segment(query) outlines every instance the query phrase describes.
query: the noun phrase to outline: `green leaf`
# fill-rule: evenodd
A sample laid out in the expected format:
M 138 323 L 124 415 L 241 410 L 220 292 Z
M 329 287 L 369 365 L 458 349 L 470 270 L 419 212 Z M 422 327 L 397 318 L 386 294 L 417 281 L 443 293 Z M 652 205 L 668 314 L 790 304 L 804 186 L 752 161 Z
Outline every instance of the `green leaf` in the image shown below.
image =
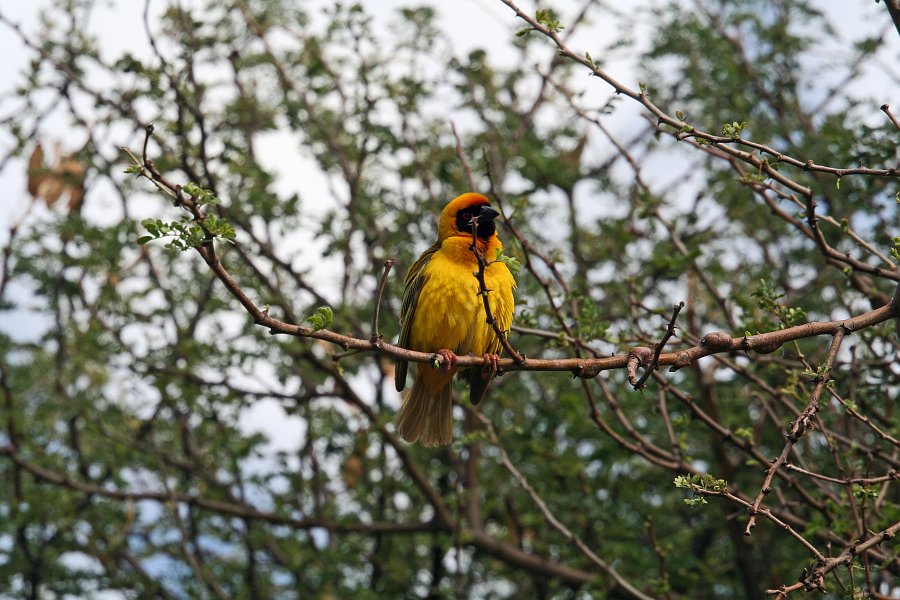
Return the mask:
M 187 194 L 192 197 L 196 197 L 201 193 L 201 189 L 195 183 L 189 182 L 182 186 L 182 190 Z
M 752 441 L 754 436 L 752 428 L 746 427 L 739 427 L 734 430 L 734 435 L 737 437 L 742 438 L 749 441 Z
M 501 262 L 506 265 L 514 277 L 521 271 L 521 264 L 519 260 L 513 257 L 504 254 L 503 251 L 498 249 L 495 256 L 495 262 Z
M 748 125 L 746 121 L 740 122 L 732 121 L 731 123 L 727 123 L 723 124 L 722 129 L 723 135 L 733 138 L 737 138 L 740 134 Z
M 536 11 L 535 20 L 552 32 L 557 33 L 565 28 L 560 22 L 553 11 L 550 9 L 540 9 Z
M 316 309 L 316 312 L 306 318 L 305 321 L 309 322 L 312 326 L 312 331 L 318 331 L 330 327 L 333 322 L 333 310 L 327 306 L 321 306 Z
M 868 488 L 870 487 L 854 484 L 852 488 L 854 496 L 859 499 L 873 499 L 878 497 L 880 488 L 876 487 Z

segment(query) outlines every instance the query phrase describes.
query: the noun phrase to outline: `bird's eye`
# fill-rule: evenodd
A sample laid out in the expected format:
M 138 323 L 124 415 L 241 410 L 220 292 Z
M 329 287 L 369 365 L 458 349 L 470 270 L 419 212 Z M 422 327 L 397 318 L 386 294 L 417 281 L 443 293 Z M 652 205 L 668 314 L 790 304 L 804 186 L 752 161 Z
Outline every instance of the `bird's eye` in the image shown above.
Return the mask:
M 481 216 L 482 206 L 475 206 L 471 207 L 467 207 L 458 211 L 456 215 L 456 230 L 470 234 L 475 223 L 477 222 L 479 226 L 479 236 L 481 231 L 482 223 L 477 219 Z

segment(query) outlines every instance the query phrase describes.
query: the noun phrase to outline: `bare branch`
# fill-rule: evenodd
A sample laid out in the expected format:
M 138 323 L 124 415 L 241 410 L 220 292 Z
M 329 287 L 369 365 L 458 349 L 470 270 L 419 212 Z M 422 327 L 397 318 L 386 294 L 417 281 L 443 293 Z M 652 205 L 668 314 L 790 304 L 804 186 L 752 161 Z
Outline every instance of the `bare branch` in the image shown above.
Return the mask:
M 831 380 L 831 371 L 839 349 L 847 331 L 841 327 L 834 332 L 833 339 L 826 360 L 815 375 L 816 386 L 804 411 L 792 423 L 786 436 L 787 440 L 779 457 L 769 466 L 761 489 L 749 510 L 751 515 L 744 532 L 748 537 L 755 526 L 756 515 L 765 496 L 771 492 L 771 482 L 777 470 L 786 460 L 794 445 L 808 430 L 814 427 L 813 420 L 819 409 L 819 401 L 826 384 Z
M 662 350 L 668 341 L 675 333 L 675 324 L 678 314 L 685 305 L 683 300 L 673 307 L 673 314 L 669 321 L 663 338 L 655 345 L 651 361 L 640 378 L 636 380 L 632 378 L 629 373 L 629 380 L 635 390 L 639 390 L 643 388 L 646 382 L 654 370 L 658 369 L 660 357 Z
M 379 323 L 382 298 L 389 274 L 391 269 L 395 263 L 395 259 L 390 259 L 384 262 L 384 269 L 376 290 L 374 306 L 374 314 L 372 324 L 372 342 L 380 342 L 382 337 L 379 331 Z

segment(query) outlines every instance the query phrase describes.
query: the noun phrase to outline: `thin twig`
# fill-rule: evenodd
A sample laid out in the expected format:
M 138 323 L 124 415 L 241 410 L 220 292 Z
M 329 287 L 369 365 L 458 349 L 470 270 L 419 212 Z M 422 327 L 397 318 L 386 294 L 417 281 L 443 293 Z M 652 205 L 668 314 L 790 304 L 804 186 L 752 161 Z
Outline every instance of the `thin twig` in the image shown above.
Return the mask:
M 897 119 L 890 109 L 890 106 L 887 104 L 883 104 L 880 108 L 890 119 L 900 131 L 900 120 Z
M 660 342 L 656 344 L 651 362 L 647 365 L 645 370 L 641 377 L 636 380 L 629 378 L 629 382 L 632 383 L 634 389 L 639 390 L 643 388 L 650 375 L 659 367 L 662 350 L 667 342 L 675 333 L 675 324 L 678 314 L 686 304 L 682 301 L 673 306 L 673 313 L 668 323 L 666 331 Z
M 652 514 L 646 519 L 645 528 L 652 545 L 654 551 L 658 558 L 659 566 L 660 587 L 664 592 L 666 599 L 672 598 L 672 594 L 669 583 L 669 576 L 666 561 L 666 553 L 660 544 L 655 529 Z
M 763 484 L 755 500 L 749 510 L 750 517 L 744 531 L 744 535 L 749 536 L 755 526 L 756 516 L 764 497 L 771 492 L 771 482 L 776 472 L 786 460 L 794 445 L 808 430 L 814 427 L 813 420 L 819 410 L 819 401 L 826 384 L 831 378 L 831 370 L 842 342 L 847 332 L 844 327 L 838 327 L 834 333 L 831 345 L 826 359 L 816 375 L 816 385 L 804 410 L 791 424 L 788 432 L 785 436 L 787 440 L 780 455 L 771 464 L 767 470 Z
M 159 480 L 166 494 L 166 500 L 163 504 L 172 519 L 178 534 L 178 544 L 183 557 L 190 567 L 197 582 L 207 587 L 216 597 L 224 600 L 228 596 L 219 584 L 217 578 L 213 577 L 201 564 L 195 552 L 189 548 L 187 530 L 180 514 L 181 505 L 176 494 L 169 484 L 169 478 L 161 458 L 158 458 L 160 476 Z M 201 598 L 205 596 L 201 587 Z
M 672 450 L 672 451 L 678 458 L 683 460 L 683 454 L 681 445 L 675 435 L 674 429 L 670 418 L 666 400 L 666 391 L 660 388 L 658 395 L 658 407 L 660 416 L 663 420 Z
M 379 327 L 380 311 L 383 294 L 390 271 L 395 263 L 395 259 L 389 259 L 383 264 L 384 269 L 375 294 L 375 301 L 371 340 L 378 343 L 382 338 L 379 332 Z
M 782 466 L 786 469 L 800 473 L 811 478 L 843 486 L 849 486 L 853 485 L 868 486 L 900 479 L 900 473 L 895 469 L 890 469 L 886 475 L 864 478 L 865 477 L 837 478 L 831 477 L 804 469 L 787 461 Z
M 779 599 L 787 598 L 790 593 L 802 589 L 809 591 L 824 589 L 824 576 L 842 565 L 850 565 L 854 558 L 863 554 L 875 546 L 887 540 L 893 539 L 900 531 L 900 520 L 885 529 L 862 542 L 852 544 L 840 555 L 820 561 L 813 569 L 805 569 L 799 581 L 791 586 L 782 586 L 777 589 L 767 589 L 766 594 L 774 595 Z
M 777 517 L 770 509 L 761 509 L 757 512 L 785 531 L 803 545 L 816 559 L 821 562 L 825 560 L 825 556 L 812 544 L 807 540 L 788 523 Z M 750 510 L 752 505 L 749 502 L 726 490 L 717 490 L 707 489 L 696 485 L 691 488 L 692 493 L 704 496 L 716 496 L 725 498 L 742 506 Z
M 573 544 L 597 566 L 616 582 L 628 596 L 643 600 L 654 600 L 634 587 L 616 571 L 614 567 L 602 559 L 556 517 L 540 496 L 529 483 L 526 477 L 515 467 L 501 443 L 491 421 L 481 413 L 474 411 L 473 412 L 487 429 L 493 443 L 499 452 L 501 462 L 518 482 L 541 512 L 548 523 L 561 534 L 568 542 Z
M 501 329 L 499 325 L 498 320 L 491 310 L 489 295 L 491 291 L 487 287 L 485 277 L 486 267 L 496 261 L 488 262 L 479 248 L 477 232 L 478 224 L 478 217 L 474 217 L 471 222 L 472 230 L 472 242 L 470 249 L 475 255 L 478 265 L 478 270 L 474 273 L 479 285 L 479 295 L 482 299 L 486 317 L 486 322 L 490 325 L 497 336 L 502 346 L 510 356 L 515 364 L 520 365 L 524 363 L 524 357 L 516 351 L 508 341 L 508 332 Z

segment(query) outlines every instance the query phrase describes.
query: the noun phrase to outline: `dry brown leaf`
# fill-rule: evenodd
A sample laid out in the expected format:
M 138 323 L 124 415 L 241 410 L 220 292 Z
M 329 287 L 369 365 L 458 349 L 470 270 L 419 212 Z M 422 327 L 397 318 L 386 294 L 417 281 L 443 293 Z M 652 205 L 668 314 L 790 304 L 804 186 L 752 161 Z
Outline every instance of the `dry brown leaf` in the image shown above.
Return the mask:
M 36 199 L 39 194 L 39 189 L 42 182 L 46 175 L 46 169 L 44 163 L 44 155 L 42 145 L 37 143 L 28 161 L 27 182 L 27 188 L 30 195 Z
M 37 189 L 39 197 L 43 198 L 48 207 L 54 205 L 62 195 L 65 190 L 65 185 L 62 179 L 52 172 L 42 176 Z
M 80 209 L 84 195 L 85 171 L 85 165 L 73 156 L 66 156 L 59 163 L 57 170 L 65 186 L 69 193 L 69 201 L 68 208 L 70 213 L 76 212 Z
M 364 474 L 364 465 L 360 456 L 353 454 L 345 461 L 342 467 L 342 477 L 347 488 L 354 488 L 360 481 Z
M 49 208 L 58 202 L 63 195 L 68 195 L 68 210 L 70 213 L 79 211 L 84 198 L 85 165 L 73 155 L 62 156 L 58 144 L 56 148 L 56 163 L 49 167 L 45 165 L 42 145 L 38 142 L 29 159 L 27 188 L 33 198 L 42 198 Z

